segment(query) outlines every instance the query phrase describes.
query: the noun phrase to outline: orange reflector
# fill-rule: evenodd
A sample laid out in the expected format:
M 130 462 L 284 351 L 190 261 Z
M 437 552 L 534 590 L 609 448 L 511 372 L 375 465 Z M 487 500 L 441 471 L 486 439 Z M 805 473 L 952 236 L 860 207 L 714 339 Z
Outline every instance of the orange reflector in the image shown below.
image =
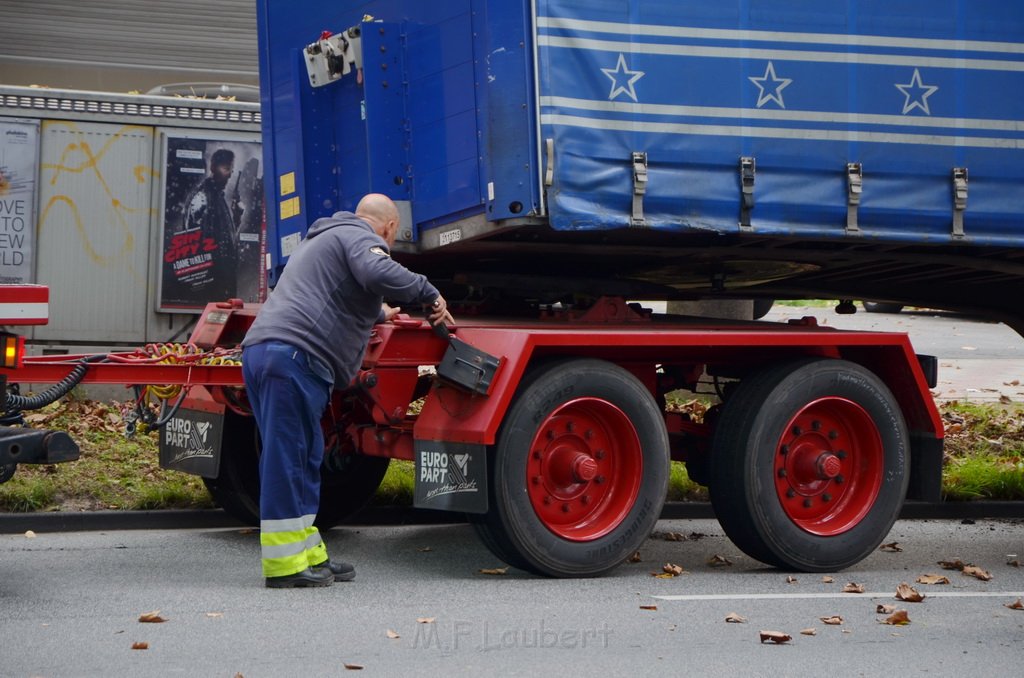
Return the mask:
M 23 338 L 16 335 L 4 334 L 2 343 L 3 347 L 3 367 L 10 368 L 16 368 L 22 366 Z

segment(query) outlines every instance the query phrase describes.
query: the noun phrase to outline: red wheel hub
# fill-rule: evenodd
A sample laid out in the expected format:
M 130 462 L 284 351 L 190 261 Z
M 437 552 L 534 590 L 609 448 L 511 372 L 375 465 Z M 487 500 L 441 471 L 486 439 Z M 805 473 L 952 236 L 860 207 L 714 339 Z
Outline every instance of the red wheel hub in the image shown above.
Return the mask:
M 594 540 L 609 533 L 625 519 L 637 499 L 643 470 L 641 444 L 630 418 L 614 404 L 598 398 L 580 398 L 568 402 L 555 409 L 541 424 L 532 442 L 527 463 L 527 489 L 532 507 L 547 528 L 560 537 L 574 541 Z
M 777 447 L 774 462 L 774 480 L 779 501 L 787 516 L 800 527 L 810 533 L 823 536 L 832 536 L 844 533 L 857 525 L 871 509 L 878 495 L 884 471 L 884 451 L 880 435 L 872 418 L 859 404 L 843 398 L 829 397 L 814 401 L 804 407 L 787 423 Z

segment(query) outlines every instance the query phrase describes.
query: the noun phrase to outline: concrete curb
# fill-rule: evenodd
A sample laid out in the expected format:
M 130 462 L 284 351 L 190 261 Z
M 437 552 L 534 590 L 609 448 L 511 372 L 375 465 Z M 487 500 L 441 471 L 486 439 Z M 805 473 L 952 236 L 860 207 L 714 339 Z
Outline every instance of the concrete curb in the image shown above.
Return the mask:
M 16 534 L 28 531 L 45 532 L 111 531 L 142 529 L 191 529 L 242 528 L 247 527 L 218 509 L 203 510 L 113 511 L 79 512 L 8 513 L 0 514 L 0 534 Z M 951 519 L 1024 518 L 1024 501 L 987 502 L 944 502 L 936 503 L 908 502 L 901 512 L 901 519 Z M 345 525 L 389 526 L 412 525 L 451 524 L 464 522 L 463 514 L 396 506 L 379 506 L 364 509 L 347 521 Z M 673 502 L 665 504 L 661 517 L 665 519 L 714 519 L 714 511 L 709 503 L 695 502 Z

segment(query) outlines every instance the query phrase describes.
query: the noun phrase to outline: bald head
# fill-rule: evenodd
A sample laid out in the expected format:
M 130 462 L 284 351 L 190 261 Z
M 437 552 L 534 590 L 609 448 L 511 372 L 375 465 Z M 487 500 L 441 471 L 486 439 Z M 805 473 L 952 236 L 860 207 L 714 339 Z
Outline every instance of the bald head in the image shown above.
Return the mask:
M 357 205 L 355 214 L 369 223 L 377 234 L 385 240 L 389 246 L 393 245 L 397 232 L 399 221 L 399 214 L 396 206 L 392 200 L 383 194 L 367 194 Z

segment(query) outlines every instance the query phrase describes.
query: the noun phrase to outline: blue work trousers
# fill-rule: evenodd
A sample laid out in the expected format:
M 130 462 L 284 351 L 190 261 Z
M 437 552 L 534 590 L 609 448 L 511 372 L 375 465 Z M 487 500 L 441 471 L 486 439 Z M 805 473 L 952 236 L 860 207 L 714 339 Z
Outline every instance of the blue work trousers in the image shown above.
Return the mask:
M 260 497 L 261 543 L 264 576 L 289 576 L 327 560 L 326 548 L 313 522 L 318 509 L 320 489 L 320 469 L 324 453 L 324 439 L 320 421 L 330 395 L 331 385 L 311 369 L 310 360 L 304 351 L 283 342 L 269 341 L 246 347 L 243 352 L 243 377 L 262 440 L 262 452 L 260 460 Z

